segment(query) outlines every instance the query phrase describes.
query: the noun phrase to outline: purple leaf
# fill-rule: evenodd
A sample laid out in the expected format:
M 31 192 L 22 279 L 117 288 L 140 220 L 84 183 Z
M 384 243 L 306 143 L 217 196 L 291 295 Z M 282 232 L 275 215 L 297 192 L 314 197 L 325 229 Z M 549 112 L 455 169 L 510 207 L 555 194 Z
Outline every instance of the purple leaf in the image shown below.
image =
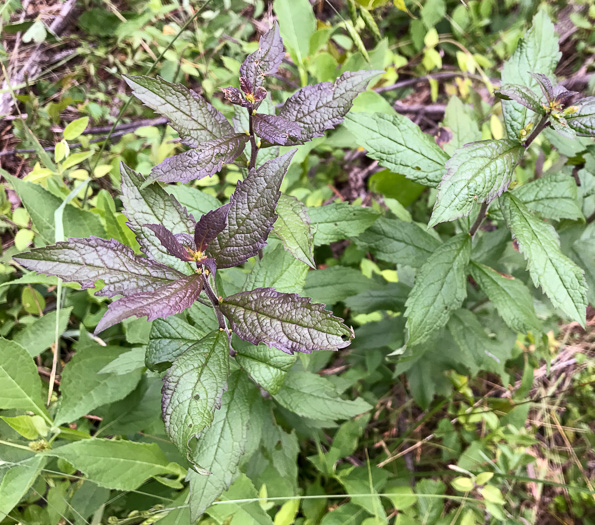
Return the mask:
M 279 117 L 298 124 L 301 131 L 300 140 L 287 141 L 287 144 L 300 144 L 318 136 L 322 136 L 325 130 L 333 128 L 342 122 L 345 116 L 349 111 L 356 96 L 365 89 L 370 79 L 383 71 L 359 71 L 357 72 L 347 72 L 340 76 L 334 83 L 326 82 L 302 88 L 289 98 L 280 109 Z
M 249 104 L 245 99 L 242 92 L 238 89 L 232 86 L 222 89 L 224 94 L 224 98 L 234 105 L 240 105 L 245 107 Z
M 251 171 L 247 178 L 243 181 L 238 182 L 236 190 L 231 198 L 226 228 L 210 243 L 206 253 L 216 261 L 218 268 L 226 268 L 239 265 L 258 253 L 260 249 L 266 245 L 266 241 L 276 219 L 275 209 L 281 194 L 279 188 L 296 150 L 292 150 L 280 157 L 270 160 L 257 169 Z
M 168 158 L 158 165 L 154 167 L 149 178 L 151 180 L 159 180 L 167 183 L 180 181 L 187 182 L 211 176 L 222 168 L 223 164 L 233 162 L 243 151 L 245 145 L 250 137 L 245 134 L 235 134 L 202 143 L 196 148 Z
M 552 83 L 546 75 L 539 73 L 529 73 L 538 84 L 541 89 L 544 96 L 548 103 L 554 101 L 554 89 Z
M 326 310 L 322 304 L 312 303 L 310 298 L 301 297 L 296 294 L 281 293 L 271 288 L 259 288 L 251 291 L 243 292 L 224 298 L 220 305 L 221 312 L 229 319 L 233 331 L 241 338 L 254 344 L 262 343 L 279 349 L 287 353 L 301 352 L 310 353 L 314 351 L 329 350 L 335 351 L 349 345 L 354 332 L 342 323 L 342 320 Z
M 131 316 L 141 317 L 146 316 L 148 321 L 152 321 L 158 318 L 162 318 L 179 313 L 192 305 L 200 295 L 203 285 L 203 275 L 194 274 L 182 278 L 174 282 L 150 291 L 143 291 L 122 298 L 111 303 L 106 313 L 97 326 L 94 332 L 97 334 Z
M 227 204 L 209 212 L 201 217 L 195 228 L 194 237 L 194 241 L 197 251 L 204 252 L 206 248 L 223 230 L 226 227 L 228 214 L 231 203 Z
M 299 125 L 294 122 L 290 122 L 278 116 L 265 114 L 257 114 L 253 116 L 254 130 L 258 136 L 266 140 L 272 144 L 277 144 L 284 145 L 288 141 L 289 137 L 300 138 L 301 133 Z
M 162 264 L 135 254 L 130 248 L 114 240 L 106 240 L 95 237 L 84 239 L 70 239 L 66 242 L 60 242 L 54 245 L 36 249 L 19 255 L 15 260 L 30 270 L 59 277 L 67 282 L 77 282 L 85 289 L 94 287 L 97 280 L 102 279 L 106 285 L 95 295 L 110 297 L 117 295 L 128 295 L 144 291 L 153 291 L 185 276 L 181 273 Z
M 513 100 L 533 111 L 539 114 L 544 114 L 545 111 L 541 104 L 540 98 L 529 88 L 525 86 L 513 84 L 505 84 L 493 92 L 498 98 L 506 100 Z
M 249 83 L 249 92 L 251 93 L 258 87 L 262 85 L 265 76 L 276 73 L 285 55 L 283 44 L 279 31 L 279 27 L 277 23 L 265 34 L 260 38 L 258 50 L 248 56 L 244 61 L 240 69 L 240 76 L 246 78 Z
M 154 232 L 156 236 L 169 253 L 181 260 L 191 262 L 193 259 L 189 252 L 188 248 L 192 249 L 194 248 L 192 244 L 183 245 L 180 241 L 178 236 L 171 233 L 168 229 L 161 225 L 144 225 Z M 188 239 L 185 234 L 177 234 L 179 235 L 183 235 L 182 239 Z
M 204 142 L 233 134 L 233 128 L 222 113 L 197 94 L 182 85 L 168 82 L 160 77 L 152 78 L 145 76 L 129 76 L 123 75 L 124 79 L 133 90 L 133 94 L 145 104 L 160 114 L 170 119 L 171 125 L 179 134 L 185 144 L 195 147 Z

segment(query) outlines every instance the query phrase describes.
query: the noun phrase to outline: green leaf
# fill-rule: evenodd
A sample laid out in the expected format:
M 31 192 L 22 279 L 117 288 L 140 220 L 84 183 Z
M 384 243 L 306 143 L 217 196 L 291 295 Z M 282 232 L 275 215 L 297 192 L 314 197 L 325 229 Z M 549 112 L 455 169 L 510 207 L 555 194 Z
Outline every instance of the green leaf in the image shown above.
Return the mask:
M 503 100 L 513 100 L 532 111 L 541 115 L 545 114 L 545 111 L 541 103 L 540 97 L 528 87 L 516 84 L 506 84 L 493 92 L 499 98 Z
M 86 475 L 90 480 L 102 487 L 118 490 L 131 491 L 136 489 L 149 478 L 162 475 L 172 475 L 179 476 L 185 472 L 180 466 L 169 461 L 158 445 L 125 441 L 119 441 L 94 438 L 96 439 L 86 439 L 49 450 L 46 455 L 64 459 Z
M 308 208 L 308 213 L 310 217 L 312 227 L 315 228 L 314 243 L 317 246 L 350 238 L 354 238 L 363 232 L 376 221 L 380 214 L 373 209 L 355 205 L 351 205 L 345 202 L 339 202 L 317 207 L 312 207 Z
M 470 271 L 471 275 L 496 308 L 504 321 L 513 331 L 525 333 L 532 331 L 537 334 L 542 330 L 542 326 L 535 312 L 532 295 L 527 287 L 520 281 L 510 276 L 504 276 L 493 269 L 471 260 Z
M 367 151 L 367 155 L 395 173 L 404 175 L 414 181 L 432 187 L 437 187 L 440 182 L 445 171 L 444 166 L 449 157 L 435 142 L 433 137 L 422 132 L 419 127 L 406 117 L 398 114 L 392 115 L 377 113 L 372 115 L 364 113 L 357 113 L 346 116 L 345 126 L 355 137 L 357 146 L 363 146 Z
M 279 22 L 281 36 L 285 45 L 289 50 L 297 64 L 302 64 L 304 60 L 309 54 L 310 39 L 316 30 L 316 19 L 311 5 L 308 0 L 275 0 L 273 6 L 275 13 Z
M 556 220 L 566 219 L 579 220 L 583 218 L 583 214 L 578 202 L 576 182 L 570 174 L 559 172 L 545 175 L 540 178 L 517 187 L 513 190 L 513 194 L 532 211 L 545 218 Z
M 0 474 L 3 474 L 0 483 L 0 520 L 4 520 L 8 514 L 20 501 L 27 492 L 33 485 L 38 476 L 45 465 L 47 458 L 37 455 L 16 464 L 7 463 L 0 467 Z
M 555 307 L 559 308 L 574 320 L 585 326 L 587 301 L 586 297 L 587 289 L 583 271 L 560 251 L 558 235 L 552 226 L 536 218 L 521 201 L 508 192 L 501 196 L 500 205 L 504 218 L 528 264 L 528 268 L 535 286 L 540 286 Z
M 35 364 L 27 350 L 15 342 L 0 338 L 0 409 L 15 409 L 28 410 L 40 415 L 48 416 L 42 399 L 41 382 Z
M 458 477 L 451 480 L 451 484 L 456 491 L 463 492 L 467 492 L 473 490 L 474 486 L 473 480 L 467 477 Z
M 594 137 L 595 135 L 595 97 L 587 97 L 577 101 L 574 105 L 578 110 L 565 116 L 569 127 L 573 130 L 582 135 Z
M 407 344 L 411 346 L 424 342 L 437 330 L 446 324 L 452 312 L 460 307 L 467 294 L 466 287 L 466 268 L 469 260 L 471 249 L 471 237 L 467 234 L 459 234 L 438 247 L 419 271 L 415 280 L 415 284 L 407 301 L 405 314 L 407 318 L 408 338 Z
M 499 505 L 502 505 L 506 503 L 499 488 L 491 485 L 487 485 L 480 489 L 480 493 L 486 501 Z
M 230 484 L 235 475 L 246 445 L 250 419 L 250 408 L 258 392 L 242 372 L 236 371 L 229 376 L 228 389 L 222 396 L 220 409 L 216 411 L 212 424 L 205 432 L 197 443 L 192 455 L 193 464 L 200 466 L 199 473 L 189 469 L 188 476 L 190 483 L 190 507 L 192 520 L 195 521 Z
M 275 348 L 270 348 L 262 344 L 257 346 L 238 340 L 234 342 L 233 346 L 237 353 L 235 357 L 236 362 L 244 369 L 257 384 L 273 395 L 277 393 L 283 384 L 286 374 L 295 362 L 297 357 L 281 352 Z
M 452 134 L 452 138 L 447 143 L 443 145 L 445 151 L 451 155 L 457 149 L 469 143 L 481 140 L 482 136 L 472 107 L 463 103 L 457 96 L 452 96 L 449 101 L 446 107 L 443 124 L 448 127 Z
M 57 426 L 71 422 L 89 413 L 98 407 L 122 399 L 132 392 L 138 383 L 142 374 L 142 369 L 137 369 L 123 376 L 108 374 L 100 374 L 101 370 L 108 365 L 123 352 L 119 347 L 103 347 L 95 344 L 83 351 L 79 350 L 67 364 L 64 369 L 61 380 L 61 400 L 55 420 Z
M 174 361 L 164 378 L 162 413 L 167 433 L 183 455 L 192 461 L 190 454 L 192 449 L 191 440 L 199 438 L 204 429 L 213 422 L 214 412 L 220 405 L 221 396 L 226 388 L 229 371 L 229 336 L 224 330 L 216 330 L 189 348 Z
M 367 250 L 380 259 L 395 264 L 404 264 L 417 268 L 423 265 L 440 244 L 439 240 L 417 224 L 387 217 L 381 217 L 375 223 L 356 239 L 357 246 Z
M 40 435 L 43 437 L 48 436 L 49 428 L 45 420 L 41 416 L 33 415 L 23 415 L 12 417 L 0 416 L 1 419 L 5 422 L 13 429 L 26 439 L 30 441 L 37 439 Z
M 533 19 L 531 28 L 519 42 L 514 54 L 504 65 L 502 72 L 502 84 L 516 84 L 527 87 L 534 91 L 539 87 L 537 80 L 530 75 L 534 72 L 544 74 L 549 77 L 553 77 L 555 69 L 561 56 L 558 44 L 558 38 L 553 24 L 544 10 L 540 10 Z M 520 131 L 531 122 L 535 123 L 539 116 L 514 100 L 508 101 L 504 100 L 502 103 L 505 119 L 506 130 L 510 139 L 518 139 Z
M 28 351 L 31 357 L 35 357 L 49 348 L 55 341 L 56 316 L 56 311 L 54 310 L 37 319 L 32 323 L 25 326 L 24 329 L 18 332 L 13 336 L 12 340 L 20 345 Z M 58 334 L 61 335 L 66 330 L 69 318 L 72 311 L 72 306 L 61 310 L 58 325 Z
M 196 218 L 198 218 L 207 213 L 221 206 L 221 202 L 213 196 L 198 189 L 184 185 L 169 185 L 164 189 L 172 196 L 191 214 Z
M 467 145 L 456 151 L 453 156 L 446 164 L 447 170 L 438 188 L 437 200 L 428 226 L 432 227 L 439 223 L 453 220 L 469 215 L 477 203 L 489 203 L 507 189 L 514 175 L 514 169 L 524 152 L 523 146 L 514 140 L 504 139 L 477 142 Z
M 133 76 L 123 75 L 124 79 L 133 91 L 133 94 L 145 104 L 162 115 L 170 119 L 172 127 L 178 132 L 185 143 L 192 147 L 196 147 L 203 142 L 234 134 L 233 128 L 221 112 L 217 110 L 199 95 L 179 84 L 174 84 L 166 81 L 160 77 L 154 79 L 146 76 Z
M 324 269 L 307 273 L 306 284 L 304 290 L 304 294 L 310 297 L 316 302 L 320 302 L 329 306 L 370 289 L 378 289 L 381 285 L 364 275 L 358 270 L 353 268 L 341 266 L 334 266 Z
M 587 296 L 591 305 L 595 305 L 595 265 L 592 264 L 595 259 L 595 223 L 591 223 L 586 228 L 580 238 L 573 243 L 569 254 L 571 258 L 585 270 L 585 277 L 588 287 Z
M 338 481 L 344 486 L 347 493 L 351 495 L 351 501 L 369 512 L 379 518 L 378 523 L 389 523 L 385 511 L 378 493 L 384 486 L 388 477 L 387 471 L 374 466 L 362 467 L 349 467 L 341 471 L 337 477 Z M 363 494 L 367 495 L 362 497 Z
M 288 374 L 283 385 L 277 394 L 273 396 L 278 403 L 288 410 L 302 417 L 325 421 L 331 420 L 350 419 L 373 408 L 367 402 L 360 398 L 352 401 L 342 399 L 333 384 L 328 379 L 312 373 L 303 371 L 297 371 Z
M 85 130 L 88 125 L 89 121 L 89 117 L 82 117 L 71 122 L 66 126 L 63 132 L 63 135 L 66 140 L 74 140 L 80 136 Z
M 310 219 L 305 205 L 294 197 L 288 195 L 282 194 L 277 205 L 276 211 L 278 216 L 274 226 L 274 232 L 282 241 L 286 249 L 297 259 L 313 268 L 317 268 L 312 254 L 313 242 L 313 235 L 310 226 Z
M 324 309 L 324 305 L 310 302 L 309 298 L 300 297 L 296 294 L 283 294 L 271 288 L 261 288 L 250 291 L 242 292 L 224 298 L 219 307 L 222 313 L 229 319 L 234 333 L 244 340 L 257 344 L 263 343 L 288 353 L 301 352 L 309 353 L 324 350 L 336 350 L 348 346 L 353 336 L 352 330 L 343 324 L 341 319 Z
M 367 290 L 356 295 L 346 299 L 345 304 L 347 307 L 358 313 L 370 313 L 381 310 L 399 311 L 403 311 L 405 302 L 410 292 L 411 288 L 402 283 L 386 283 L 381 289 Z

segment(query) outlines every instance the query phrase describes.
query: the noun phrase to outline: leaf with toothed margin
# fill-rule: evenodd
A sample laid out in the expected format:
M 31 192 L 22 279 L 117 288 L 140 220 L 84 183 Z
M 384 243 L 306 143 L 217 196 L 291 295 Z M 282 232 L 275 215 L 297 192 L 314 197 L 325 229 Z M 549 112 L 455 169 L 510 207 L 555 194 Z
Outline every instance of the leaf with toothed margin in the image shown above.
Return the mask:
M 565 312 L 569 317 L 585 326 L 587 301 L 586 295 L 587 289 L 583 270 L 561 252 L 558 235 L 553 227 L 534 216 L 522 202 L 508 191 L 500 197 L 500 207 L 507 225 L 518 243 L 519 249 L 527 261 L 529 272 L 535 285 L 541 287 L 554 306 Z
M 408 334 L 407 346 L 411 346 L 422 343 L 428 339 L 435 331 L 443 327 L 448 321 L 452 312 L 461 306 L 467 294 L 466 285 L 466 268 L 469 261 L 471 249 L 471 237 L 467 234 L 459 234 L 438 247 L 417 273 L 414 286 L 406 302 L 406 311 Z
M 549 102 L 553 101 L 555 97 L 553 84 L 547 76 L 541 73 L 537 73 L 529 72 L 530 76 L 536 81 L 540 88 L 542 92 L 545 99 Z
M 524 106 L 534 112 L 540 114 L 545 114 L 545 111 L 538 96 L 529 88 L 525 86 L 514 84 L 505 84 L 493 92 L 499 98 L 503 100 L 513 100 Z
M 298 124 L 301 131 L 300 139 L 288 140 L 287 144 L 301 144 L 318 136 L 322 136 L 324 131 L 333 128 L 342 122 L 350 109 L 356 96 L 365 90 L 370 79 L 378 75 L 382 71 L 360 71 L 356 72 L 344 72 L 334 83 L 326 82 L 304 87 L 298 91 L 287 100 L 279 111 L 279 117 Z
M 192 449 L 190 442 L 200 436 L 204 429 L 210 426 L 216 409 L 220 408 L 221 397 L 226 388 L 229 371 L 229 341 L 227 331 L 215 330 L 189 348 L 176 359 L 164 378 L 162 405 L 162 415 L 168 435 L 184 456 L 191 460 L 189 456 Z
M 132 294 L 115 301 L 110 304 L 106 313 L 97 325 L 95 332 L 97 334 L 129 317 L 142 317 L 146 316 L 148 321 L 152 321 L 158 318 L 162 318 L 179 313 L 192 305 L 200 295 L 203 285 L 203 275 L 194 274 L 190 276 L 185 276 L 175 282 L 166 285 L 151 291 L 144 291 Z
M 142 188 L 146 179 L 140 174 L 123 164 L 121 164 L 121 199 L 124 205 L 126 216 L 129 220 L 128 224 L 135 234 L 143 252 L 157 261 L 172 267 L 188 275 L 193 274 L 195 268 L 187 262 L 183 262 L 170 254 L 152 230 L 144 225 L 151 224 L 160 224 L 174 234 L 181 233 L 193 235 L 195 220 L 176 199 L 157 184 Z
M 204 252 L 208 245 L 222 232 L 226 225 L 230 206 L 230 203 L 229 203 L 209 212 L 202 217 L 201 218 L 196 225 L 194 235 L 194 241 L 197 250 Z
M 241 459 L 245 451 L 251 415 L 251 407 L 258 395 L 258 390 L 243 372 L 238 370 L 229 374 L 228 389 L 222 395 L 220 409 L 215 411 L 213 422 L 203 433 L 201 437 L 196 443 L 191 459 L 194 468 L 187 471 L 190 482 L 190 494 L 189 503 L 193 522 L 197 520 L 231 483 L 237 471 Z
M 156 236 L 167 251 L 172 255 L 183 261 L 191 261 L 193 260 L 186 246 L 192 249 L 192 245 L 183 245 L 178 238 L 162 225 L 144 225 L 149 229 L 154 232 Z
M 266 241 L 276 219 L 275 209 L 281 194 L 279 188 L 296 150 L 294 150 L 267 162 L 259 168 L 250 172 L 247 178 L 243 181 L 238 182 L 237 188 L 231 198 L 226 227 L 211 243 L 207 249 L 206 253 L 215 260 L 218 268 L 227 268 L 241 264 L 257 254 L 259 250 L 266 245 Z
M 291 137 L 299 139 L 301 135 L 300 126 L 294 122 L 291 122 L 275 115 L 259 114 L 255 114 L 253 118 L 254 131 L 258 136 L 272 144 L 276 144 L 285 145 Z
M 38 273 L 57 276 L 67 282 L 78 282 L 83 289 L 94 288 L 97 280 L 102 279 L 106 285 L 95 295 L 110 297 L 117 295 L 128 295 L 142 291 L 152 291 L 178 280 L 185 276 L 174 269 L 136 254 L 128 247 L 112 239 L 108 241 L 100 238 L 92 237 L 86 239 L 70 239 L 66 242 L 60 242 L 54 245 L 36 249 L 19 255 L 14 259 L 25 267 Z
M 569 127 L 577 133 L 581 135 L 595 137 L 595 97 L 585 97 L 572 105 L 578 108 L 576 112 L 565 116 L 565 118 Z
M 504 192 L 508 187 L 514 176 L 514 169 L 524 152 L 523 146 L 518 141 L 507 139 L 482 141 L 468 144 L 456 151 L 446 164 L 447 170 L 439 186 L 436 203 L 428 226 L 432 227 L 439 223 L 454 220 L 468 215 L 473 210 L 474 206 L 480 203 L 489 203 Z
M 283 44 L 280 34 L 278 25 L 276 22 L 272 28 L 268 31 L 260 38 L 258 50 L 247 56 L 240 68 L 240 76 L 246 78 L 250 83 L 253 89 L 263 85 L 264 77 L 276 73 L 285 55 Z
M 147 181 L 153 181 L 157 180 L 168 183 L 175 182 L 187 182 L 211 176 L 221 170 L 222 166 L 232 162 L 242 153 L 249 138 L 246 134 L 234 134 L 202 143 L 197 148 L 189 150 L 168 158 L 153 168 Z
M 380 165 L 411 180 L 430 187 L 437 187 L 440 182 L 445 171 L 444 165 L 450 156 L 438 146 L 433 137 L 421 131 L 419 126 L 403 115 L 378 113 L 372 114 L 356 113 L 346 116 L 345 128 L 357 139 L 355 145 L 363 147 L 367 150 L 367 156 L 378 161 Z
M 224 298 L 220 305 L 221 311 L 230 321 L 233 332 L 246 341 L 256 344 L 262 343 L 288 353 L 300 352 L 309 353 L 322 350 L 336 351 L 349 345 L 353 335 L 352 330 L 343 324 L 341 319 L 336 317 L 319 303 L 310 303 L 311 299 L 292 294 L 281 293 L 271 288 L 259 288 L 254 290 L 240 293 Z
M 204 142 L 233 134 L 233 128 L 224 115 L 196 93 L 181 85 L 168 82 L 160 77 L 152 78 L 145 76 L 133 76 L 123 75 L 124 79 L 133 91 L 133 94 L 145 104 L 160 114 L 170 119 L 171 125 L 179 134 L 185 144 L 195 147 Z
M 286 250 L 290 252 L 294 257 L 308 265 L 312 268 L 316 267 L 312 251 L 313 245 L 313 236 L 310 225 L 310 219 L 305 205 L 293 196 L 282 194 L 279 200 L 276 210 L 278 218 L 274 226 L 274 232 L 281 240 Z

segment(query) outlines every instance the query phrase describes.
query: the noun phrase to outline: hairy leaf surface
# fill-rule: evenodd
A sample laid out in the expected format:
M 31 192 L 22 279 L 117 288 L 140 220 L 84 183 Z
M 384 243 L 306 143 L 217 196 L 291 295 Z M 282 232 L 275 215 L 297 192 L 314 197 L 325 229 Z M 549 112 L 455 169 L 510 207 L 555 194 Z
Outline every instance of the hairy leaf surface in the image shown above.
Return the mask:
M 406 303 L 407 326 L 409 335 L 407 344 L 411 346 L 424 342 L 430 337 L 432 333 L 441 328 L 446 324 L 452 312 L 461 306 L 467 294 L 466 287 L 466 267 L 469 261 L 471 246 L 471 237 L 467 234 L 459 234 L 438 247 L 419 271 L 416 277 L 414 286 Z
M 365 148 L 369 157 L 379 162 L 381 166 L 390 169 L 393 173 L 401 174 L 414 181 L 432 187 L 437 187 L 440 182 L 445 171 L 444 165 L 449 157 L 435 142 L 431 136 L 422 132 L 420 128 L 404 115 L 390 115 L 379 113 L 372 114 L 358 113 L 350 115 L 346 118 L 346 127 L 355 137 L 358 145 Z
M 494 92 L 497 97 L 503 100 L 513 100 L 527 108 L 533 112 L 540 114 L 545 114 L 545 110 L 541 104 L 540 98 L 529 88 L 525 86 L 516 84 L 505 84 Z
M 194 232 L 194 240 L 196 249 L 201 252 L 204 252 L 207 247 L 226 227 L 230 205 L 229 203 L 209 212 L 202 216 L 196 225 Z
M 261 114 L 257 114 L 253 116 L 254 131 L 258 136 L 273 144 L 285 145 L 291 138 L 299 139 L 301 136 L 300 126 L 296 123 L 274 115 Z
M 300 144 L 318 136 L 322 136 L 324 131 L 333 128 L 342 122 L 345 116 L 351 107 L 354 99 L 360 92 L 364 91 L 369 80 L 380 73 L 379 71 L 344 72 L 334 83 L 327 82 L 304 87 L 289 98 L 280 109 L 279 117 L 298 124 L 301 131 L 300 139 L 290 140 L 286 144 Z
M 134 95 L 145 104 L 160 114 L 170 119 L 172 127 L 178 132 L 185 143 L 191 146 L 196 147 L 203 142 L 234 134 L 232 126 L 223 115 L 204 99 L 184 86 L 168 82 L 160 77 L 152 78 L 145 76 L 133 76 L 123 75 L 123 77 L 132 90 Z
M 66 281 L 79 283 L 83 289 L 94 288 L 97 280 L 102 279 L 106 285 L 95 295 L 110 297 L 120 294 L 127 295 L 144 290 L 151 291 L 184 277 L 181 273 L 165 265 L 137 255 L 128 247 L 121 244 L 114 240 L 109 241 L 94 237 L 86 239 L 73 239 L 50 246 L 36 249 L 19 255 L 15 260 L 30 270 L 59 277 Z
M 274 226 L 274 232 L 281 240 L 285 248 L 297 259 L 315 269 L 315 263 L 312 252 L 313 246 L 313 236 L 310 225 L 310 218 L 306 206 L 300 201 L 292 196 L 282 194 L 277 205 L 276 211 L 278 216 Z
M 595 134 L 595 97 L 587 97 L 577 101 L 574 105 L 579 109 L 575 112 L 565 117 L 570 128 L 579 134 L 593 137 Z
M 185 457 L 191 452 L 190 442 L 200 436 L 204 429 L 208 427 L 213 420 L 214 411 L 220 407 L 221 396 L 226 388 L 229 369 L 228 333 L 218 330 L 211 333 L 189 348 L 174 361 L 164 378 L 162 406 L 162 415 L 167 433 Z
M 558 235 L 552 226 L 536 218 L 520 200 L 508 192 L 500 197 L 500 206 L 506 222 L 513 235 L 517 241 L 521 252 L 527 261 L 529 271 L 535 285 L 541 287 L 554 306 L 561 309 L 571 318 L 584 326 L 586 321 L 587 291 L 583 270 L 562 253 L 560 249 Z
M 541 323 L 536 315 L 531 294 L 528 288 L 520 281 L 512 277 L 506 277 L 489 267 L 471 260 L 470 271 L 471 275 L 496 308 L 502 318 L 510 328 L 516 332 L 526 333 L 530 331 L 537 333 L 542 329 Z
M 441 222 L 450 221 L 469 215 L 476 203 L 489 203 L 507 189 L 514 175 L 514 168 L 524 152 L 523 146 L 516 141 L 507 139 L 485 141 L 469 144 L 456 151 L 446 164 L 447 170 L 438 188 L 437 198 L 429 224 L 430 228 Z
M 275 209 L 280 196 L 279 188 L 295 152 L 294 150 L 266 163 L 259 168 L 252 171 L 244 181 L 239 181 L 236 190 L 232 196 L 228 215 L 227 226 L 208 247 L 207 254 L 215 259 L 218 268 L 226 268 L 239 265 L 255 255 L 266 245 L 266 241 L 276 219 Z
M 146 292 L 139 292 L 122 298 L 113 302 L 108 306 L 108 310 L 95 329 L 95 333 L 99 333 L 129 317 L 142 317 L 146 316 L 149 321 L 179 313 L 192 305 L 200 295 L 203 287 L 203 276 L 198 274 L 188 275 L 174 282 L 160 287 L 154 290 Z
M 356 239 L 357 245 L 369 251 L 380 259 L 391 263 L 408 265 L 417 268 L 422 266 L 439 245 L 440 241 L 415 223 L 407 222 L 394 218 L 380 217 L 375 223 Z
M 380 215 L 376 210 L 356 205 L 351 205 L 345 202 L 339 202 L 321 206 L 308 208 L 311 224 L 315 232 L 314 237 L 314 244 L 318 246 L 345 239 L 354 238 L 363 232 L 377 220 Z
M 260 38 L 258 50 L 247 56 L 240 68 L 240 76 L 246 78 L 250 83 L 253 89 L 263 85 L 264 77 L 276 73 L 285 55 L 283 44 L 280 34 L 278 23 L 275 23 L 272 28 L 268 31 Z
M 353 335 L 352 331 L 330 312 L 324 309 L 324 305 L 310 302 L 310 298 L 304 298 L 294 294 L 283 294 L 271 288 L 263 288 L 240 293 L 224 298 L 220 306 L 222 313 L 230 320 L 233 331 L 244 340 L 257 344 L 263 343 L 288 353 L 301 352 L 309 353 L 320 350 L 336 350 L 348 346 Z

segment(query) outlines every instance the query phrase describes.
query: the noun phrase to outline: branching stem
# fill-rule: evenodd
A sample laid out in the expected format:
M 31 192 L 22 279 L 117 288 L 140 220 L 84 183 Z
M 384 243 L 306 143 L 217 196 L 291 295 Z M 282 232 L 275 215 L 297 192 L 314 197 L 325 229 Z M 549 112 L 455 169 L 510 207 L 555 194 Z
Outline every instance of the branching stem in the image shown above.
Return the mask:
M 249 170 L 255 169 L 256 165 L 256 161 L 258 153 L 258 147 L 256 142 L 256 138 L 254 132 L 253 120 L 252 109 L 248 107 L 249 117 L 249 129 L 251 149 L 251 153 L 249 163 Z
M 489 205 L 488 203 L 482 203 L 479 213 L 475 221 L 469 230 L 469 234 L 473 237 L 483 222 L 486 216 Z

